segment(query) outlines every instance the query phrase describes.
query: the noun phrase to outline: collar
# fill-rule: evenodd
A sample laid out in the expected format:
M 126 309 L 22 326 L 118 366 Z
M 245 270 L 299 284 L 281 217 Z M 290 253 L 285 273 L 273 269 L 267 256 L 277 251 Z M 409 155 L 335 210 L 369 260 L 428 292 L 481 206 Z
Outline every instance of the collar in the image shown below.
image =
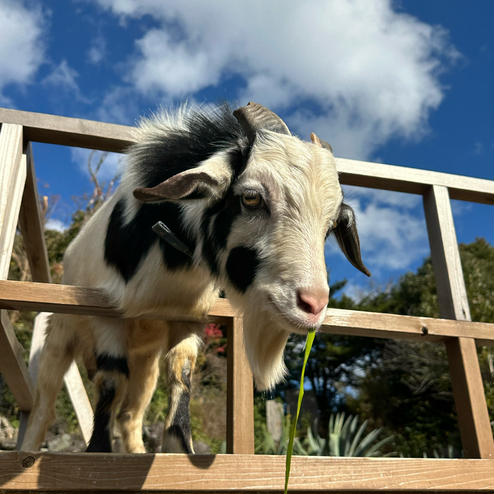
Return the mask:
M 185 254 L 190 257 L 193 255 L 191 251 L 188 246 L 181 241 L 172 231 L 168 226 L 161 221 L 159 221 L 152 226 L 152 230 L 161 238 L 171 246 L 177 250 Z

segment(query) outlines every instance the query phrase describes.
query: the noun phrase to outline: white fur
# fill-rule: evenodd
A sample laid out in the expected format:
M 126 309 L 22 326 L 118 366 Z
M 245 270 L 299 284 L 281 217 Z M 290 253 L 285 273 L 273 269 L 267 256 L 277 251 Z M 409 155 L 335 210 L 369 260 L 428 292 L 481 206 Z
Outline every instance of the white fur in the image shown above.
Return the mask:
M 274 387 L 285 375 L 283 352 L 290 332 L 305 333 L 323 322 L 325 310 L 313 318 L 297 304 L 297 293 L 302 289 L 326 294 L 328 290 L 327 275 L 324 257 L 324 239 L 327 231 L 335 225 L 342 199 L 333 153 L 319 145 L 305 142 L 293 136 L 264 131 L 257 135 L 247 165 L 234 185 L 234 193 L 240 196 L 244 191 L 254 189 L 262 195 L 269 211 L 254 212 L 245 210 L 234 220 L 227 242 L 226 249 L 216 253 L 220 271 L 219 280 L 212 276 L 202 257 L 201 217 L 205 208 L 224 193 L 230 185 L 232 178 L 226 152 L 219 152 L 195 168 L 215 178 L 207 186 L 210 198 L 180 201 L 184 225 L 198 240 L 191 267 L 170 271 L 164 265 L 160 248 L 156 243 L 141 261 L 132 278 L 126 284 L 117 269 L 107 264 L 104 257 L 106 232 L 111 213 L 119 200 L 125 199 L 124 223 L 130 222 L 138 211 L 139 203 L 133 196 L 134 189 L 140 187 L 138 169 L 139 154 L 131 152 L 127 169 L 115 194 L 88 222 L 67 249 L 64 260 L 64 283 L 102 289 L 127 318 L 153 315 L 165 319 L 187 314 L 194 318 L 204 316 L 210 309 L 220 288 L 224 288 L 235 309 L 244 316 L 245 347 L 257 386 L 260 390 Z M 58 329 L 66 335 L 73 331 L 78 344 L 86 340 L 86 354 L 95 343 L 108 354 L 117 356 L 125 354 L 125 336 L 130 321 L 95 317 L 59 316 Z M 240 293 L 228 278 L 225 267 L 230 250 L 239 246 L 253 248 L 261 262 L 254 280 L 244 293 Z M 151 144 L 166 137 L 167 133 L 175 129 L 186 129 L 187 113 L 191 110 L 186 107 L 173 114 L 165 113 L 150 120 L 144 120 L 136 132 L 137 142 Z M 38 425 L 28 431 L 26 444 L 32 448 L 39 444 L 42 426 Z M 136 434 L 146 403 L 135 420 L 133 432 L 134 450 L 140 451 L 144 448 Z M 161 348 L 165 341 L 171 349 L 174 345 L 169 335 L 165 336 L 153 326 L 157 346 Z M 198 346 L 194 343 L 180 358 L 194 362 Z M 149 400 L 154 377 L 149 380 L 145 400 Z M 174 353 L 170 352 L 170 364 L 173 368 Z M 163 331 L 169 331 L 171 326 L 163 323 Z M 191 338 L 184 328 L 183 339 Z M 147 325 L 142 324 L 140 336 Z M 70 343 L 70 335 L 63 340 Z M 60 362 L 61 369 L 68 362 Z

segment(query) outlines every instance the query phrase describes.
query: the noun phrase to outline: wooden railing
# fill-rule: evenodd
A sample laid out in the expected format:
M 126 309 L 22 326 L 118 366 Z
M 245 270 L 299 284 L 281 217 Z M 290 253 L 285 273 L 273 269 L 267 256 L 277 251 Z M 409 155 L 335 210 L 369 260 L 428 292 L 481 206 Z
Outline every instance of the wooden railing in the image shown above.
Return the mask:
M 341 183 L 422 195 L 442 319 L 330 309 L 321 331 L 334 334 L 430 341 L 446 345 L 462 443 L 466 460 L 323 458 L 294 457 L 290 487 L 299 491 L 412 491 L 485 492 L 494 489 L 494 445 L 475 344 L 492 345 L 494 341 L 494 324 L 471 322 L 450 203 L 451 198 L 494 205 L 494 181 L 389 165 L 336 159 Z M 22 411 L 20 437 L 33 401 L 33 382 L 48 311 L 121 317 L 102 292 L 89 288 L 51 284 L 38 199 L 31 141 L 121 152 L 134 141 L 132 127 L 5 109 L 0 109 L 0 310 L 0 371 Z M 192 491 L 224 491 L 233 490 L 278 491 L 282 489 L 284 477 L 284 457 L 254 455 L 252 378 L 245 356 L 242 337 L 242 320 L 232 309 L 227 300 L 219 299 L 209 314 L 209 319 L 220 321 L 228 326 L 227 450 L 230 455 L 202 456 L 172 455 L 60 454 L 21 452 L 0 453 L 0 492 L 45 491 Z M 28 368 L 24 363 L 22 351 L 5 309 L 32 310 L 42 312 L 36 319 Z M 92 410 L 75 363 L 64 378 L 86 440 L 91 433 Z M 17 224 L 22 232 L 29 261 L 33 283 L 6 280 Z

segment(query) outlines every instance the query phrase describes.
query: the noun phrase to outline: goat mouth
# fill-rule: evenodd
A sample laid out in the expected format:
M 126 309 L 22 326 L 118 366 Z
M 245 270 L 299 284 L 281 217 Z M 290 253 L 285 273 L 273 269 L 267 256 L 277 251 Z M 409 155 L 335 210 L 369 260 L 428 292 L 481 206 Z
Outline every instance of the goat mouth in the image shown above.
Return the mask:
M 302 318 L 296 317 L 281 308 L 274 300 L 272 296 L 268 296 L 269 305 L 272 307 L 273 312 L 277 315 L 281 317 L 285 323 L 288 323 L 290 332 L 292 332 L 305 335 L 308 331 L 319 328 L 321 324 L 313 324 L 306 320 Z

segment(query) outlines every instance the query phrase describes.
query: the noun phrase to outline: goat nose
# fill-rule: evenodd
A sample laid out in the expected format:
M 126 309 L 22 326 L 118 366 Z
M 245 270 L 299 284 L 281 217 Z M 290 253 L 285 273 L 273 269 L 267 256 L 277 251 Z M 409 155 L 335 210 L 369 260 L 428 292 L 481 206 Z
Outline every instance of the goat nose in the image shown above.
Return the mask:
M 314 289 L 310 288 L 308 289 L 299 289 L 297 292 L 297 304 L 300 309 L 309 314 L 317 315 L 321 313 L 328 304 L 329 300 L 329 291 L 326 289 Z

